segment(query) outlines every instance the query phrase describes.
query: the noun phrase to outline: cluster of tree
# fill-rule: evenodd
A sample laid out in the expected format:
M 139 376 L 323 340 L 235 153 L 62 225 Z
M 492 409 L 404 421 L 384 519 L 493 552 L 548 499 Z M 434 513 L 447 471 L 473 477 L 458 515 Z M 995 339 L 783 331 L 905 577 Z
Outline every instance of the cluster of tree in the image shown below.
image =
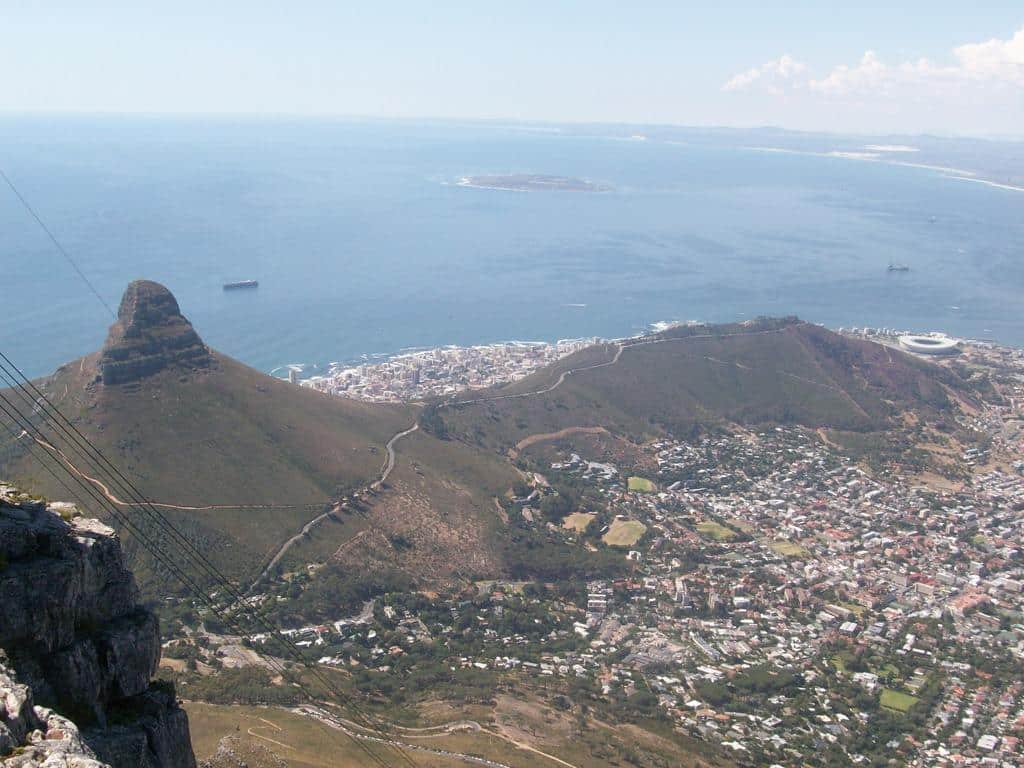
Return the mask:
M 175 682 L 179 694 L 189 699 L 218 704 L 277 705 L 290 705 L 298 703 L 304 698 L 299 689 L 286 679 L 281 685 L 274 685 L 267 670 L 255 666 L 237 669 L 223 669 L 218 674 L 205 676 L 197 675 L 179 676 Z
M 419 421 L 420 427 L 426 432 L 442 440 L 449 440 L 449 435 L 447 425 L 440 413 L 440 409 L 438 404 L 429 404 L 422 410 Z
M 362 668 L 353 674 L 353 681 L 357 690 L 370 697 L 375 697 L 393 706 L 430 697 L 456 703 L 488 703 L 492 701 L 495 688 L 495 674 L 489 670 L 481 670 L 474 667 L 452 669 L 444 660 L 423 660 L 414 666 L 402 670 L 404 674 L 383 674 Z
M 572 513 L 576 507 L 577 501 L 575 497 L 568 492 L 564 493 L 560 491 L 548 495 L 543 498 L 540 504 L 540 511 L 546 520 L 553 523 L 558 524 L 568 515 Z
M 321 570 L 314 580 L 304 576 L 295 577 L 285 590 L 287 600 L 278 604 L 278 617 L 284 626 L 295 627 L 337 619 L 345 615 L 356 612 L 368 600 L 392 592 L 406 592 L 412 589 L 414 583 L 407 575 L 391 570 L 376 572 L 350 572 L 337 565 L 330 565 Z
M 503 559 L 512 578 L 524 580 L 538 580 L 550 582 L 559 582 L 570 579 L 586 580 L 616 578 L 627 573 L 628 564 L 620 553 L 605 549 L 599 549 L 593 552 L 537 530 L 517 525 L 509 526 L 502 548 Z
M 193 671 L 197 669 L 197 663 L 200 656 L 199 649 L 194 645 L 190 643 L 175 643 L 169 645 L 163 649 L 162 656 L 169 659 L 184 660 L 188 669 Z
M 779 694 L 794 694 L 804 683 L 803 677 L 795 672 L 775 669 L 767 664 L 751 668 L 729 682 L 702 682 L 697 685 L 698 693 L 702 699 L 717 708 L 727 707 L 741 711 L 751 704 L 751 700 L 757 701 Z

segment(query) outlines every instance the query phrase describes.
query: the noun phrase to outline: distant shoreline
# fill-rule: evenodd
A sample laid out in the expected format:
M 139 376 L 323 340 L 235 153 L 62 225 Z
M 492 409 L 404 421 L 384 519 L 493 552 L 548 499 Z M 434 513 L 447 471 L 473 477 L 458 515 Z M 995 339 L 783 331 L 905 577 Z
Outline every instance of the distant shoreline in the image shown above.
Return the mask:
M 311 368 L 315 373 L 300 376 L 300 381 L 309 381 L 329 378 L 347 370 L 362 368 L 369 369 L 449 354 L 462 355 L 467 354 L 487 356 L 499 350 L 531 347 L 549 352 L 561 347 L 570 347 L 575 351 L 581 345 L 589 345 L 626 342 L 661 333 L 677 327 L 715 325 L 704 321 L 692 320 L 685 321 L 674 320 L 652 322 L 643 330 L 632 334 L 611 338 L 596 336 L 558 339 L 554 341 L 509 339 L 468 345 L 448 344 L 426 347 L 406 348 L 393 353 L 380 353 L 364 354 L 344 362 L 333 362 L 323 367 L 316 364 L 289 363 L 275 367 L 268 374 L 282 380 L 286 378 L 278 375 L 281 371 L 295 370 L 299 374 Z M 868 326 L 858 327 L 834 326 L 829 329 L 843 335 L 879 340 L 884 337 L 915 334 L 919 332 L 909 329 L 899 330 Z M 991 338 L 962 336 L 961 340 L 966 343 L 977 344 L 991 344 L 1012 349 L 1018 348 Z
M 752 151 L 826 158 L 833 158 L 877 163 L 883 165 L 909 167 L 935 171 L 943 174 L 944 178 L 963 181 L 969 181 L 1004 190 L 1019 192 L 1024 192 L 1024 187 L 1005 183 L 983 176 L 976 172 L 960 168 L 890 159 L 892 153 L 910 152 L 914 148 L 906 147 L 894 148 L 876 145 L 869 145 L 864 149 L 875 150 L 862 152 L 835 150 L 826 152 L 765 146 L 748 146 L 740 148 Z

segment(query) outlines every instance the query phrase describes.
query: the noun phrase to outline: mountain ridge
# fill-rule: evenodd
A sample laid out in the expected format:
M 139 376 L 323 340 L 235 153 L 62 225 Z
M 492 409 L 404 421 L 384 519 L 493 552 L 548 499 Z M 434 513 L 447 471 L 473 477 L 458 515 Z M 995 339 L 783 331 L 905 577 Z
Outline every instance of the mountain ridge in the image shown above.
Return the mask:
M 950 406 L 949 390 L 966 391 L 966 387 L 948 371 L 877 343 L 852 339 L 793 317 L 735 324 L 684 326 L 583 351 L 513 384 L 477 393 L 470 398 L 433 402 L 427 421 L 441 420 L 433 428 L 479 446 L 506 452 L 531 435 L 556 433 L 566 429 L 603 428 L 635 440 L 666 434 L 682 437 L 735 424 L 786 423 L 864 432 L 883 430 L 893 426 L 900 410 L 915 409 L 933 415 Z

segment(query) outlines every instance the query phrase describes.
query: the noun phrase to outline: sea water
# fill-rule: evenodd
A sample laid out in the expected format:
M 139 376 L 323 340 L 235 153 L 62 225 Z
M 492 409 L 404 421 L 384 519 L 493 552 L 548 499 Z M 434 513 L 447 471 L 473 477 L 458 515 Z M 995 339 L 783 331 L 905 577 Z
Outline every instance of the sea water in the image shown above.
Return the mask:
M 390 354 L 409 348 L 507 340 L 631 335 L 664 320 L 735 321 L 762 315 L 792 315 L 828 325 L 930 330 L 1024 346 L 1024 193 L 958 181 L 939 171 L 830 157 L 764 152 L 723 140 L 694 146 L 660 141 L 626 141 L 591 130 L 539 130 L 524 126 L 363 121 L 33 117 L 0 119 L 0 164 L 112 309 L 134 277 L 167 284 L 207 344 L 264 371 Z M 112 317 L 6 188 L 0 187 L 0 257 L 4 302 L 0 317 L 0 348 L 33 376 L 100 347 Z M 612 188 L 609 192 L 517 192 L 459 187 L 463 176 L 514 173 L 581 177 Z M 224 292 L 223 282 L 258 279 L 259 289 Z M 887 272 L 888 263 L 907 264 L 910 272 Z

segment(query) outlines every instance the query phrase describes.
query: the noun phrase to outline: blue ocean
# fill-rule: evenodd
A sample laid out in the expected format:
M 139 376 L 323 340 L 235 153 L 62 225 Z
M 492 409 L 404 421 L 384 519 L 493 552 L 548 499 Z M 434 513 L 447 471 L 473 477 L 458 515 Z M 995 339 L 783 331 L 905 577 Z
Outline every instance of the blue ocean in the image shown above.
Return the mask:
M 104 298 L 115 309 L 127 281 L 142 277 L 166 283 L 208 344 L 268 373 L 293 362 L 315 366 L 426 346 L 635 334 L 662 320 L 728 321 L 790 313 L 831 326 L 882 326 L 984 338 L 1024 347 L 1024 193 L 961 181 L 940 170 L 753 149 L 727 140 L 696 144 L 627 140 L 591 131 L 488 124 L 415 124 L 406 122 L 10 117 L 0 120 L 0 164 Z M 100 347 L 112 318 L 8 190 L 0 187 L 0 260 L 4 288 L 0 348 L 33 376 Z M 469 189 L 455 183 L 465 175 L 526 173 L 584 178 L 613 188 L 606 193 Z M 258 279 L 258 290 L 224 292 L 223 282 Z M 889 263 L 906 264 L 910 272 L 888 272 Z

